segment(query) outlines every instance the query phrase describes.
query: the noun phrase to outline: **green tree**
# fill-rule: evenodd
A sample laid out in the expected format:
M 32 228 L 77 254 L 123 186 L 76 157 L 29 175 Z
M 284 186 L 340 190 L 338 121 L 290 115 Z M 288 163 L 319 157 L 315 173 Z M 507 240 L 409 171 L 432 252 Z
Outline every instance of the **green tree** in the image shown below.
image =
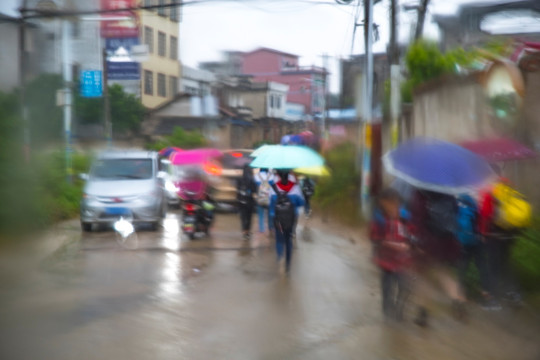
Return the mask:
M 113 128 L 113 134 L 132 132 L 137 132 L 144 117 L 145 108 L 140 101 L 135 95 L 125 92 L 122 86 L 118 84 L 109 85 L 109 93 L 111 117 Z M 103 106 L 103 98 L 84 98 L 77 93 L 75 100 L 75 105 L 76 117 L 81 124 L 103 124 L 104 120 Z
M 42 74 L 37 77 L 27 84 L 25 95 L 28 108 L 28 118 L 30 126 L 31 144 L 39 146 L 61 139 L 62 135 L 63 117 L 62 108 L 56 105 L 56 92 L 63 87 L 63 81 L 61 76 L 57 74 Z
M 156 151 L 170 146 L 179 147 L 183 149 L 191 149 L 201 147 L 206 145 L 206 141 L 204 137 L 201 132 L 196 130 L 192 131 L 186 131 L 180 127 L 175 127 L 172 134 L 169 136 L 164 137 L 164 139 L 148 145 L 148 148 Z
M 122 133 L 129 131 L 137 132 L 144 116 L 145 108 L 139 99 L 132 94 L 125 92 L 122 86 L 115 84 L 109 87 L 109 91 L 111 114 L 113 129 L 113 133 L 117 132 Z

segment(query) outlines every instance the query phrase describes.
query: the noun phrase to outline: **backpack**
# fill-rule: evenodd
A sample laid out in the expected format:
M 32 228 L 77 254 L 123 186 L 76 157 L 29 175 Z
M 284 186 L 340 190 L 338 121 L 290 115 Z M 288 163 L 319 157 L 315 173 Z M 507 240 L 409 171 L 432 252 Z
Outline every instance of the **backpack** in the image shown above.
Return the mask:
M 304 179 L 302 186 L 302 191 L 305 197 L 309 197 L 313 196 L 314 192 L 314 187 L 312 181 L 307 179 Z
M 510 229 L 521 228 L 529 226 L 532 218 L 532 209 L 530 204 L 524 199 L 523 195 L 504 183 L 497 183 L 493 189 L 493 196 L 496 202 L 497 208 L 494 224 L 503 229 Z
M 446 194 L 431 193 L 427 195 L 427 199 L 426 208 L 427 212 L 426 227 L 433 235 L 441 237 L 454 236 L 457 229 L 457 223 L 456 219 L 457 215 L 457 205 L 454 197 Z
M 274 221 L 276 228 L 282 233 L 288 232 L 293 230 L 296 220 L 296 212 L 295 207 L 288 195 L 288 193 L 283 191 L 279 190 L 275 184 L 273 184 L 273 188 L 277 196 L 275 208 L 275 214 Z
M 480 238 L 477 230 L 478 218 L 478 208 L 474 200 L 468 195 L 463 195 L 458 198 L 458 203 L 456 231 L 456 237 L 463 246 L 467 246 L 478 245 Z
M 271 174 L 267 172 L 267 178 L 263 180 L 261 176 L 262 181 L 258 188 L 258 190 L 256 195 L 256 199 L 258 206 L 269 207 L 271 187 L 269 183 L 269 178 L 270 180 Z

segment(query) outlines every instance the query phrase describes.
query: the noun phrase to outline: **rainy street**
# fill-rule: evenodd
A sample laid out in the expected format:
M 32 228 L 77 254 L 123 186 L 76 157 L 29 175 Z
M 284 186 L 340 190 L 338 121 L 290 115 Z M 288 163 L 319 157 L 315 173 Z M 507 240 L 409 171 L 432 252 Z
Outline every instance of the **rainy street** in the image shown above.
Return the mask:
M 339 228 L 316 218 L 299 224 L 292 273 L 288 278 L 280 273 L 276 263 L 274 250 L 266 236 L 255 236 L 249 244 L 239 239 L 237 216 L 220 214 L 211 238 L 189 241 L 179 234 L 177 213 L 169 213 L 158 233 L 139 228 L 137 244 L 120 244 L 112 231 L 81 233 L 76 221 L 66 222 L 51 230 L 40 245 L 44 247 L 47 242 L 62 246 L 44 258 L 32 259 L 28 256 L 2 261 L 1 319 L 1 359 L 213 359 L 539 359 L 538 316 L 528 307 L 515 312 L 487 313 L 472 305 L 469 324 L 462 324 L 450 317 L 444 299 L 435 300 L 432 307 L 433 316 L 429 328 L 417 328 L 410 318 L 400 324 L 385 322 L 380 313 L 377 270 L 369 262 L 370 248 L 361 233 Z

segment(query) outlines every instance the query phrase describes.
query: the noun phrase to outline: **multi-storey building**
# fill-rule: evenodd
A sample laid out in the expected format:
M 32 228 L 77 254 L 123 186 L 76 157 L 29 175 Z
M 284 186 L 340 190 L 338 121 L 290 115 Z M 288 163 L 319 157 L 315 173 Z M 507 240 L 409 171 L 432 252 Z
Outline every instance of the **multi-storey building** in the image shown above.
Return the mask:
M 141 10 L 139 13 L 139 29 L 141 41 L 148 46 L 149 54 L 148 60 L 141 64 L 141 98 L 143 105 L 149 108 L 154 108 L 174 97 L 178 91 L 178 86 L 180 77 L 179 54 L 178 40 L 179 36 L 179 7 L 161 7 L 155 10 Z M 146 6 L 155 5 L 165 5 L 179 1 L 173 0 L 141 0 L 141 4 Z
M 321 113 L 324 108 L 325 84 L 326 83 L 327 71 L 323 68 L 313 66 L 303 67 L 299 65 L 299 56 L 267 48 L 259 48 L 253 51 L 242 54 L 242 74 L 252 76 L 254 82 L 265 82 L 270 81 L 288 85 L 287 102 L 290 103 L 303 105 L 308 115 L 316 115 Z

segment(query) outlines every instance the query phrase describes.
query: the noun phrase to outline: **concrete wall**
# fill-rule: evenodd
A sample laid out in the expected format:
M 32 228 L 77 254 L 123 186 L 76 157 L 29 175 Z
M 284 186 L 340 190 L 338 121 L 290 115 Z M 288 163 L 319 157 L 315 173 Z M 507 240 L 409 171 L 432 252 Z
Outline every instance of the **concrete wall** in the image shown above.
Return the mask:
M 465 78 L 448 78 L 428 84 L 419 90 L 414 96 L 412 130 L 413 136 L 427 136 L 455 142 L 491 136 L 496 134 L 495 125 L 490 119 L 488 106 L 482 88 L 473 76 Z
M 524 73 L 526 88 L 522 111 L 516 120 L 517 124 L 510 128 L 492 115 L 484 93 L 483 89 L 473 76 L 465 78 L 457 78 L 440 80 L 423 87 L 415 94 L 411 121 L 410 132 L 411 136 L 429 136 L 457 143 L 467 140 L 472 140 L 487 137 L 500 136 L 514 138 L 537 150 L 540 150 L 540 88 L 540 72 Z M 538 174 L 540 174 L 540 158 L 528 160 L 514 161 L 499 164 L 502 170 L 502 175 L 510 180 L 515 188 L 524 193 L 533 204 L 540 206 L 540 188 L 538 184 Z M 402 134 L 407 132 L 403 129 Z

